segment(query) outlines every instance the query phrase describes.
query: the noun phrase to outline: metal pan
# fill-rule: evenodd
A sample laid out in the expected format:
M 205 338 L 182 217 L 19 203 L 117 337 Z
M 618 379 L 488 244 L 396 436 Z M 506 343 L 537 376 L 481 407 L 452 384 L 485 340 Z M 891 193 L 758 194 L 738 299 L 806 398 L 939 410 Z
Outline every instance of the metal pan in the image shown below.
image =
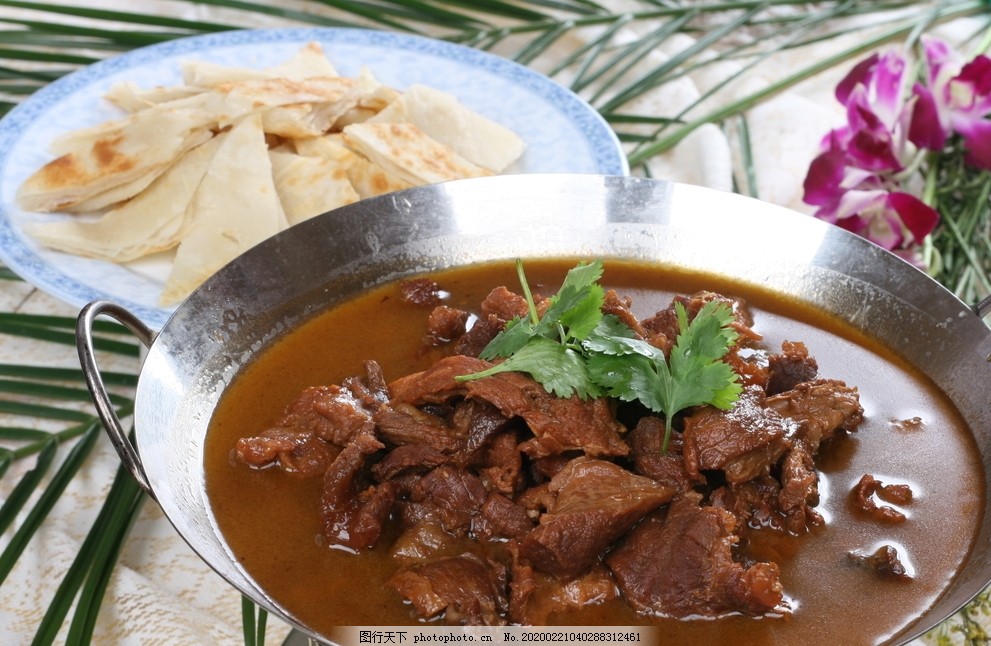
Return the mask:
M 865 331 L 922 369 L 954 402 L 972 429 L 983 455 L 986 491 L 991 491 L 991 331 L 982 321 L 991 304 L 970 308 L 914 267 L 857 236 L 791 211 L 737 195 L 656 180 L 588 175 L 519 175 L 467 180 L 413 189 L 356 203 L 300 224 L 255 247 L 218 272 L 191 295 L 157 334 L 121 307 L 105 301 L 90 303 L 81 312 L 77 331 L 81 361 L 100 414 L 125 466 L 156 500 L 178 532 L 202 558 L 237 589 L 268 610 L 289 618 L 289 613 L 257 587 L 228 550 L 211 514 L 204 485 L 203 444 L 213 409 L 229 383 L 262 348 L 309 317 L 369 287 L 410 274 L 488 260 L 556 256 L 619 257 L 654 261 L 761 285 L 824 310 Z M 102 314 L 123 322 L 149 347 L 137 389 L 134 415 L 136 446 L 130 443 L 111 406 L 93 355 L 92 324 Z M 905 643 L 943 621 L 991 582 L 991 497 L 986 497 L 973 553 L 943 597 L 898 638 Z M 740 249 L 774 251 L 739 254 Z

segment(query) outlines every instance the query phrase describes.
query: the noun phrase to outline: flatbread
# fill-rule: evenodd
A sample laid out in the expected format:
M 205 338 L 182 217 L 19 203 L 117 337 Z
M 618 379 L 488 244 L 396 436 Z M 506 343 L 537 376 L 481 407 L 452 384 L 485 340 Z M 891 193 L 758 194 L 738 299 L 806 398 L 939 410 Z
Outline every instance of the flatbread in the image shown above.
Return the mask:
M 185 110 L 149 108 L 115 121 L 111 126 L 92 130 L 88 136 L 76 136 L 74 145 L 34 173 L 19 188 L 16 201 L 24 210 L 45 212 L 59 210 L 78 203 L 118 186 L 137 181 L 148 173 L 160 174 L 179 156 L 210 138 L 213 134 L 203 127 L 197 115 Z
M 294 139 L 321 136 L 332 129 L 340 117 L 356 107 L 362 97 L 374 90 L 374 85 L 378 83 L 372 78 L 319 77 L 292 84 L 301 101 L 280 105 L 266 109 L 263 113 L 263 129 L 268 134 Z M 242 92 L 235 96 L 245 96 Z
M 338 131 L 353 123 L 359 123 L 369 120 L 383 110 L 400 96 L 400 91 L 380 83 L 368 69 L 362 68 L 357 74 L 355 87 L 361 91 L 358 96 L 358 101 L 346 112 L 339 116 L 333 124 Z
M 359 195 L 352 186 L 345 167 L 332 159 L 320 156 L 310 156 L 274 151 L 269 153 L 271 161 L 274 181 L 287 221 L 290 226 L 333 209 L 358 201 Z
M 160 298 L 161 305 L 171 305 L 183 299 L 212 274 L 244 251 L 285 228 L 287 224 L 274 184 L 268 151 L 259 115 L 253 113 L 235 125 L 221 143 L 193 197 L 190 207 L 188 230 L 178 247 L 174 263 Z
M 422 130 L 410 123 L 372 123 L 367 122 L 348 125 L 343 131 L 345 144 L 399 179 L 414 185 L 431 184 L 455 179 L 493 175 L 491 171 L 471 163 L 456 153 L 449 147 L 427 136 Z
M 522 139 L 506 127 L 468 108 L 453 95 L 427 86 L 416 84 L 408 88 L 388 106 L 368 121 L 377 122 L 411 123 L 435 140 L 448 146 L 466 160 L 496 173 L 504 171 L 524 153 L 526 146 Z
M 185 232 L 188 207 L 208 168 L 213 157 L 226 134 L 222 134 L 191 150 L 150 185 L 147 189 L 117 208 L 110 210 L 96 220 L 86 220 L 78 217 L 50 223 L 27 223 L 24 228 L 27 233 L 46 246 L 61 251 L 121 263 L 175 247 Z
M 279 65 L 263 69 L 259 69 L 220 65 L 204 61 L 188 61 L 181 64 L 184 83 L 191 86 L 211 87 L 226 83 L 277 78 L 297 80 L 318 76 L 338 76 L 337 71 L 326 56 L 322 46 L 315 42 L 310 42 L 302 48 L 290 59 Z
M 347 168 L 348 176 L 354 188 L 362 199 L 373 197 L 413 187 L 413 184 L 395 176 L 376 164 L 366 159 L 356 155 L 354 160 Z
M 332 134 L 319 137 L 309 138 L 293 141 L 297 154 L 324 158 L 344 169 L 350 182 L 360 199 L 368 198 L 403 189 L 410 188 L 412 184 L 396 177 L 346 147 L 343 143 L 343 134 Z
M 156 105 L 190 97 L 206 91 L 201 87 L 184 85 L 170 86 L 157 86 L 145 89 L 139 87 L 131 81 L 124 81 L 115 84 L 104 94 L 104 98 L 114 105 L 126 112 L 135 112 Z

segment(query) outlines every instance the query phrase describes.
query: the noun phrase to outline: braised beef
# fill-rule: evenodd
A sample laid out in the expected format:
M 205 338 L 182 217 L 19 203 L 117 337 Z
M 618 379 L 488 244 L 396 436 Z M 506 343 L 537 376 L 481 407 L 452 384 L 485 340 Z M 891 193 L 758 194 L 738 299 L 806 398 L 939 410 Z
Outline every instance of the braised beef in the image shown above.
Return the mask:
M 500 582 L 502 576 L 493 565 L 472 554 L 464 554 L 402 567 L 390 579 L 389 584 L 415 608 L 419 617 L 429 620 L 442 615 L 443 623 L 450 625 L 505 625 L 502 615 L 507 606 L 504 590 Z
M 385 446 L 370 434 L 359 434 L 341 451 L 325 473 L 322 501 L 324 535 L 332 544 L 347 547 L 354 550 L 363 550 L 373 547 L 381 535 L 384 523 L 388 519 L 398 488 L 392 483 L 370 485 L 365 482 L 363 469 L 367 456 L 377 452 Z
M 423 562 L 443 556 L 452 556 L 456 555 L 452 550 L 460 553 L 459 544 L 456 538 L 437 523 L 427 521 L 411 526 L 401 533 L 393 542 L 389 550 L 390 556 L 398 561 L 407 562 Z
M 762 390 L 752 387 L 745 389 L 732 409 L 725 411 L 709 406 L 702 407 L 684 420 L 683 447 L 684 462 L 687 473 L 696 480 L 702 479 L 702 471 L 721 470 L 730 483 L 744 482 L 767 472 L 791 446 L 792 425 L 771 409 L 764 406 L 764 394 Z
M 899 501 L 903 504 L 911 501 L 911 490 L 904 485 L 896 486 L 887 486 L 870 474 L 864 474 L 850 493 L 851 501 L 856 508 L 876 520 L 889 523 L 903 523 L 906 519 L 905 514 L 889 505 L 878 505 L 874 498 L 875 495 L 889 501 Z
M 605 294 L 602 310 L 604 314 L 613 315 L 629 327 L 635 333 L 637 337 L 644 339 L 648 338 L 647 332 L 643 327 L 635 315 L 631 312 L 632 300 L 628 297 L 623 297 L 619 295 L 613 290 L 608 290 Z
M 729 304 L 740 340 L 725 357 L 745 388 L 729 411 L 701 405 L 677 414 L 666 450 L 662 448 L 666 419 L 637 405 L 605 399 L 559 398 L 525 373 L 507 372 L 465 382 L 455 379 L 493 366 L 477 355 L 514 317 L 529 316 L 525 298 L 503 287 L 491 291 L 476 313 L 439 305 L 443 289 L 432 282 L 407 281 L 401 297 L 414 306 L 433 306 L 427 321 L 428 352 L 446 355 L 427 369 L 387 383 L 377 363 L 367 362 L 361 375 L 303 391 L 272 428 L 236 443 L 235 459 L 258 469 L 272 465 L 300 475 L 324 475 L 321 506 L 326 541 L 358 552 L 375 547 L 384 536 L 392 537 L 386 548 L 399 567 L 389 582 L 423 621 L 463 624 L 544 623 L 565 612 L 620 597 L 637 612 L 671 617 L 716 616 L 727 613 L 755 615 L 787 611 L 777 564 L 751 561 L 737 552 L 752 532 L 777 531 L 801 535 L 825 523 L 816 508 L 819 502 L 818 452 L 838 432 L 855 431 L 864 417 L 857 389 L 819 376 L 817 362 L 802 342 L 785 342 L 776 354 L 763 347 L 745 302 L 708 292 L 675 297 L 669 306 L 641 323 L 633 313 L 631 299 L 606 291 L 602 311 L 626 323 L 635 334 L 667 352 L 679 334 L 675 304 L 681 302 L 691 320 L 706 302 L 717 300 Z M 873 499 L 904 505 L 913 495 L 906 485 L 886 485 L 867 475 L 851 493 L 852 504 L 875 518 L 904 521 L 900 512 Z M 891 547 L 870 555 L 852 554 L 848 557 L 886 577 L 906 578 L 906 569 Z M 547 308 L 548 300 L 537 298 L 538 312 Z
M 408 500 L 399 503 L 400 515 L 404 525 L 408 527 L 426 521 L 435 522 L 451 533 L 467 534 L 473 517 L 478 514 L 487 496 L 486 489 L 478 477 L 466 471 L 457 469 L 448 465 L 443 465 L 432 470 L 422 477 L 415 480 L 408 493 Z
M 784 529 L 798 535 L 813 526 L 821 525 L 823 521 L 821 515 L 813 507 L 819 503 L 818 475 L 815 469 L 814 453 L 803 438 L 795 441 L 795 446 L 786 454 L 781 467 L 781 492 L 779 496 L 780 509 L 785 518 Z
M 517 317 L 527 317 L 529 311 L 527 302 L 524 296 L 515 293 L 503 286 L 492 289 L 479 306 L 483 317 L 495 317 L 505 322 Z
M 534 523 L 525 508 L 504 496 L 493 491 L 488 496 L 480 509 L 480 514 L 472 518 L 471 531 L 472 536 L 486 540 L 492 540 L 521 537 L 533 529 Z
M 700 506 L 702 496 L 692 491 L 677 496 L 665 513 L 652 516 L 633 529 L 606 559 L 626 600 L 640 612 L 676 617 L 687 617 L 692 615 L 715 616 L 729 612 L 759 615 L 772 611 L 782 603 L 783 593 L 777 564 L 759 563 L 745 567 L 733 559 L 732 551 L 739 538 L 735 535 L 735 517 L 725 510 L 709 506 Z
M 341 385 L 351 391 L 352 395 L 367 409 L 373 412 L 389 400 L 388 386 L 380 365 L 371 359 L 363 362 L 364 374 L 351 376 L 344 379 Z
M 733 316 L 731 327 L 740 335 L 739 344 L 749 345 L 761 340 L 762 336 L 752 329 L 755 322 L 744 301 L 728 297 L 709 291 L 702 291 L 690 296 L 676 295 L 667 309 L 657 311 L 653 316 L 643 320 L 641 324 L 648 334 L 657 335 L 673 344 L 680 330 L 674 304 L 679 303 L 684 306 L 688 321 L 692 320 L 707 302 L 714 301 L 722 302 L 729 306 Z
M 738 527 L 747 526 L 751 528 L 764 528 L 781 531 L 788 530 L 788 520 L 781 509 L 781 483 L 769 474 L 765 474 L 746 482 L 722 486 L 713 491 L 710 498 L 712 506 L 727 510 L 736 516 Z
M 322 475 L 331 463 L 336 454 L 336 450 L 311 432 L 299 432 L 282 428 L 275 428 L 263 432 L 258 436 L 239 439 L 235 445 L 234 454 L 236 460 L 253 467 L 262 468 L 276 464 L 282 469 L 305 477 Z
M 463 337 L 467 330 L 466 325 L 470 316 L 469 312 L 443 305 L 439 305 L 432 310 L 427 322 L 426 338 L 428 345 L 437 346 L 446 344 Z
M 506 321 L 495 316 L 486 316 L 468 321 L 469 325 L 467 331 L 453 344 L 453 354 L 474 357 L 478 357 L 485 348 L 505 327 Z
M 671 499 L 674 491 L 648 478 L 636 475 L 612 463 L 603 460 L 582 457 L 573 459 L 547 486 L 554 497 L 538 526 L 521 541 L 521 555 L 539 569 L 562 578 L 575 577 L 596 563 L 601 553 L 645 515 Z
M 863 419 L 863 409 L 860 404 L 857 389 L 836 380 L 818 379 L 813 381 L 801 383 L 790 390 L 767 398 L 766 406 L 780 415 L 798 424 L 795 436 L 802 439 L 813 453 L 818 450 L 820 442 L 829 439 L 836 430 L 855 431 Z
M 767 395 L 775 395 L 792 389 L 801 383 L 815 380 L 818 375 L 818 363 L 809 353 L 804 343 L 800 342 L 784 341 L 780 352 L 768 356 L 769 379 L 766 388 Z
M 345 446 L 354 435 L 374 432 L 375 425 L 372 419 L 372 411 L 349 389 L 342 386 L 332 385 L 307 388 L 290 406 L 275 427 L 289 429 L 311 431 L 321 438 L 338 446 Z
M 576 578 L 563 580 L 536 572 L 531 568 L 524 572 L 522 568 L 512 570 L 512 581 L 522 580 L 523 585 L 518 585 L 512 590 L 517 593 L 511 596 L 511 603 L 510 615 L 515 623 L 545 625 L 561 613 L 603 603 L 618 598 L 619 594 L 615 581 L 607 568 L 599 564 Z
M 372 466 L 371 471 L 376 480 L 380 482 L 396 478 L 401 474 L 416 473 L 420 474 L 449 461 L 449 457 L 429 445 L 423 444 L 403 444 L 389 451 L 384 458 Z
M 520 492 L 525 487 L 525 478 L 522 455 L 518 449 L 518 440 L 516 432 L 509 430 L 494 436 L 483 449 L 481 455 L 477 461 L 476 469 L 487 490 L 498 492 L 511 497 Z
M 896 548 L 889 545 L 883 545 L 872 553 L 851 552 L 848 556 L 855 563 L 870 570 L 880 577 L 906 581 L 911 580 L 912 577 L 900 559 Z
M 505 372 L 482 379 L 460 382 L 454 378 L 485 370 L 493 364 L 476 358 L 457 355 L 442 359 L 429 369 L 394 381 L 389 385 L 393 401 L 417 406 L 428 403 L 441 403 L 458 396 L 488 401 L 508 418 L 521 417 L 536 437 L 522 444 L 522 450 L 533 458 L 579 449 L 592 456 L 607 456 L 626 455 L 630 449 L 621 439 L 624 428 L 615 418 L 607 399 L 583 400 L 577 397 L 559 398 L 546 391 L 542 385 L 525 373 Z
M 665 425 L 663 419 L 649 415 L 641 418 L 627 438 L 632 452 L 634 472 L 651 478 L 659 483 L 667 486 L 678 492 L 684 491 L 693 486 L 692 478 L 686 472 L 682 455 L 681 434 L 675 434 L 670 441 L 666 452 L 661 452 Z
M 402 281 L 399 286 L 400 292 L 400 297 L 404 303 L 420 306 L 431 306 L 439 304 L 441 300 L 441 290 L 440 286 L 436 281 L 425 278 L 415 278 Z
M 455 406 L 451 418 L 456 434 L 461 440 L 453 458 L 454 462 L 461 466 L 465 466 L 475 460 L 491 438 L 507 427 L 509 419 L 494 406 L 483 400 L 467 400 Z
M 427 446 L 440 453 L 451 453 L 456 450 L 460 443 L 460 439 L 444 418 L 408 404 L 394 403 L 380 408 L 373 417 L 378 436 L 393 446 L 410 444 Z

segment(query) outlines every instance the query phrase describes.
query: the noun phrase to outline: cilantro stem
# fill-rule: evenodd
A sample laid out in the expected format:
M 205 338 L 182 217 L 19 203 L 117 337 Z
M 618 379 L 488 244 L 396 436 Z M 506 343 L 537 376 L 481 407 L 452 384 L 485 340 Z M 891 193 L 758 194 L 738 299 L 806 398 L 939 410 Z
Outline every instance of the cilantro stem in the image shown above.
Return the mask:
M 527 303 L 531 323 L 536 326 L 539 322 L 539 317 L 533 297 L 525 275 L 522 258 L 517 258 L 516 263 L 517 274 Z

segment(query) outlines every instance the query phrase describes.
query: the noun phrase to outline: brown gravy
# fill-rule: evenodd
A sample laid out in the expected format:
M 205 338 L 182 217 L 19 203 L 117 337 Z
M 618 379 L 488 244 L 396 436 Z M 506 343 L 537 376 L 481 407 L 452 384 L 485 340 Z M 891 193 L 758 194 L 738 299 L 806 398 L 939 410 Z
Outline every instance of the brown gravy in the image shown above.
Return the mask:
M 793 608 L 791 615 L 756 619 L 736 615 L 715 620 L 672 620 L 637 615 L 620 600 L 554 618 L 561 625 L 661 625 L 665 642 L 775 644 L 820 643 L 879 644 L 897 635 L 941 594 L 972 545 L 984 497 L 979 454 L 969 431 L 949 401 L 924 377 L 887 351 L 836 322 L 801 305 L 711 276 L 684 275 L 640 264 L 607 262 L 603 284 L 634 298 L 633 312 L 644 317 L 668 305 L 672 293 L 709 289 L 746 299 L 768 347 L 777 349 L 784 340 L 803 340 L 818 361 L 821 375 L 858 386 L 866 418 L 857 433 L 837 438 L 820 452 L 821 512 L 828 522 L 799 539 L 768 531 L 758 534 L 746 548 L 751 557 L 780 563 L 786 596 Z M 371 357 L 382 365 L 387 381 L 428 366 L 439 357 L 421 345 L 428 309 L 400 304 L 396 285 L 386 285 L 320 315 L 267 348 L 234 381 L 217 406 L 206 440 L 205 465 L 209 498 L 221 532 L 249 575 L 301 623 L 329 637 L 334 627 L 417 624 L 414 614 L 385 583 L 395 567 L 382 550 L 357 555 L 320 545 L 320 478 L 301 479 L 273 469 L 255 470 L 231 463 L 230 450 L 238 438 L 259 433 L 275 420 L 287 404 L 306 386 L 335 383 L 361 371 L 362 361 Z M 867 472 L 886 482 L 911 484 L 915 499 L 904 508 L 909 520 L 901 525 L 885 525 L 857 517 L 847 504 L 849 490 Z M 513 263 L 497 263 L 447 271 L 433 276 L 450 296 L 446 304 L 471 310 L 496 285 L 518 286 Z M 847 552 L 873 550 L 883 543 L 897 545 L 914 578 L 906 583 L 883 580 L 847 561 Z M 527 262 L 527 274 L 534 292 L 553 293 L 573 260 Z M 922 424 L 898 424 L 918 417 Z

